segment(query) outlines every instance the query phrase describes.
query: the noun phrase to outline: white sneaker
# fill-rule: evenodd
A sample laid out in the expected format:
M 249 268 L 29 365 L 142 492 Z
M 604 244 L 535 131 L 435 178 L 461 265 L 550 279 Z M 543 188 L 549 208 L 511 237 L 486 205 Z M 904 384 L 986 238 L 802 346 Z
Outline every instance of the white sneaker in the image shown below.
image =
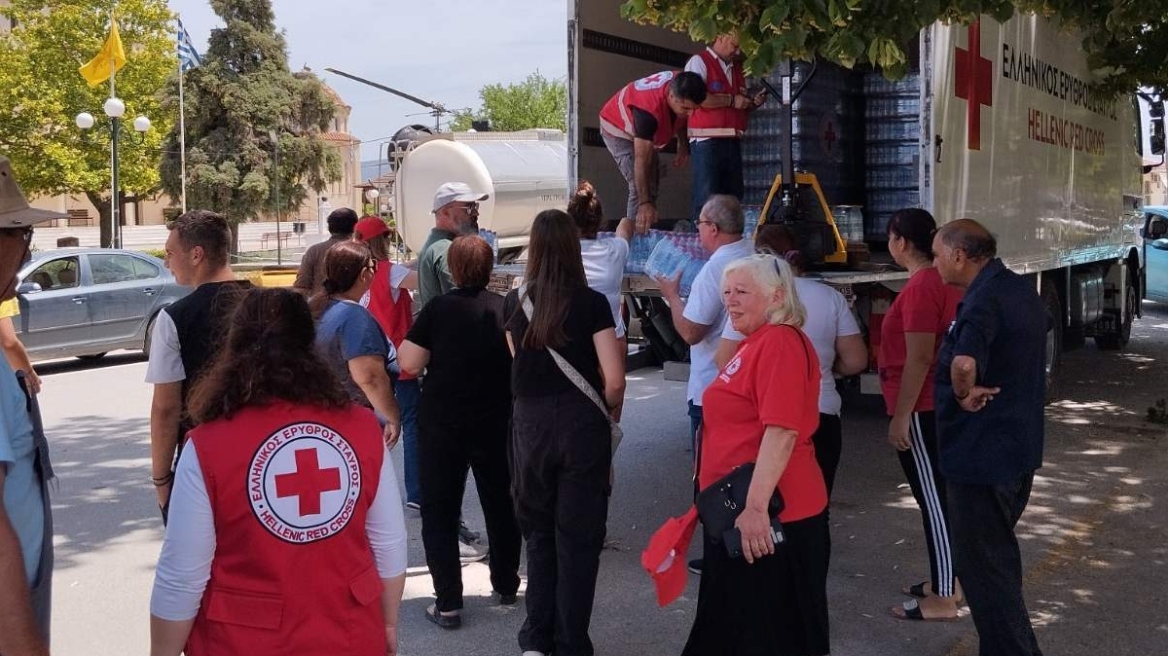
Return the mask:
M 531 650 L 522 652 L 522 656 L 548 656 L 543 652 Z
M 484 547 L 478 547 L 459 541 L 459 550 L 460 562 L 464 564 L 479 562 L 487 558 L 489 553 L 488 549 Z

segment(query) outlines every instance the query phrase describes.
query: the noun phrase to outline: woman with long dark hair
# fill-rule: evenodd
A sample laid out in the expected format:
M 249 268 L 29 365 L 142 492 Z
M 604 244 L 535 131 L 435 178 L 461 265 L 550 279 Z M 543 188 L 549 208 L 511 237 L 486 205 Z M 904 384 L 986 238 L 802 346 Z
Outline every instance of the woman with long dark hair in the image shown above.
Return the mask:
M 622 401 L 625 387 L 624 357 L 618 345 L 611 308 L 605 296 L 588 287 L 580 254 L 579 233 L 570 216 L 559 210 L 545 210 L 537 215 L 532 226 L 524 286 L 506 296 L 507 338 L 514 354 L 512 369 L 513 413 L 513 485 L 517 518 L 527 544 L 527 618 L 519 633 L 519 644 L 527 656 L 593 654 L 588 633 L 607 515 L 612 460 L 611 413 Z M 553 352 L 563 359 L 564 369 L 553 356 Z M 596 404 L 603 400 L 607 413 Z
M 316 348 L 342 382 L 344 389 L 354 402 L 375 410 L 383 423 L 386 442 L 390 449 L 397 443 L 401 429 L 400 413 L 393 391 L 390 369 L 396 367 L 396 350 L 370 312 L 359 303 L 372 284 L 377 268 L 368 247 L 360 242 L 349 241 L 336 243 L 325 255 L 322 264 L 322 289 L 310 298 L 309 305 L 317 323 Z
M 921 513 L 930 566 L 930 579 L 904 588 L 903 593 L 915 597 L 892 610 L 897 617 L 913 620 L 945 620 L 957 618 L 962 596 L 955 575 L 948 522 L 947 487 L 939 466 L 936 422 L 933 399 L 933 385 L 937 356 L 943 338 L 955 318 L 962 291 L 954 287 L 945 285 L 933 264 L 932 243 L 937 224 L 931 214 L 924 209 L 908 208 L 895 212 L 888 223 L 888 248 L 895 261 L 909 271 L 909 280 L 892 304 L 882 323 L 879 357 L 879 374 L 887 411 L 891 418 L 886 438 L 894 448 Z
M 246 291 L 232 318 L 226 341 L 208 370 L 193 386 L 187 406 L 197 426 L 190 433 L 176 472 L 169 518 L 151 600 L 151 655 L 166 656 L 241 653 L 264 655 L 344 653 L 395 654 L 399 606 L 404 586 L 407 541 L 396 477 L 373 412 L 352 403 L 332 371 L 314 350 L 313 320 L 303 296 L 287 288 Z

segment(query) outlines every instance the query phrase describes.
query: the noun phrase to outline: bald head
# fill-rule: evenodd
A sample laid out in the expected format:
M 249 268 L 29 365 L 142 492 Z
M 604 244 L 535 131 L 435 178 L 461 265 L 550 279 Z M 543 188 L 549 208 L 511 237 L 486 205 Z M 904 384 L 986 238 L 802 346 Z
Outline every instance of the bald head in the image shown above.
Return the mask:
M 937 235 L 944 245 L 954 250 L 962 251 L 967 258 L 974 261 L 984 261 L 996 257 L 996 240 L 986 228 L 976 221 L 971 219 L 958 219 L 943 226 L 939 229 Z

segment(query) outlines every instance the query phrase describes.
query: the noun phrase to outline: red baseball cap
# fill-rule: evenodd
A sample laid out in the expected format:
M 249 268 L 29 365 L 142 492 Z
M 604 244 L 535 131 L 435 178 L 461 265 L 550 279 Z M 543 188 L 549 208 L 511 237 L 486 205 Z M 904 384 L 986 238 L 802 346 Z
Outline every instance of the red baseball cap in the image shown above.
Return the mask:
M 698 522 L 698 516 L 696 508 L 691 508 L 684 516 L 668 519 L 654 534 L 642 555 L 642 566 L 652 579 L 655 586 L 658 605 L 664 607 L 679 597 L 686 588 L 688 577 L 686 562 L 686 555 Z
M 390 229 L 386 222 L 382 218 L 371 216 L 365 216 L 358 221 L 354 228 L 354 234 L 362 241 L 368 241 L 376 237 L 389 233 Z

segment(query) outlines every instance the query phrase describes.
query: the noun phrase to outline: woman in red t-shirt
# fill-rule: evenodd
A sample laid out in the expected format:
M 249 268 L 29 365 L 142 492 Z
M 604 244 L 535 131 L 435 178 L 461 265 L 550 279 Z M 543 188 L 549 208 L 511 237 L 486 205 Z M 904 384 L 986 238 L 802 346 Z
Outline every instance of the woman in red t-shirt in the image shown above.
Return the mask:
M 910 272 L 909 281 L 894 301 L 883 322 L 879 358 L 880 381 L 889 417 L 888 440 L 896 450 L 903 470 L 921 512 L 930 564 L 931 580 L 905 587 L 904 592 L 915 598 L 892 610 L 895 615 L 904 619 L 927 620 L 956 618 L 962 598 L 955 578 L 947 517 L 946 486 L 939 467 L 936 424 L 933 408 L 933 384 L 937 354 L 943 337 L 954 319 L 963 292 L 945 284 L 933 266 L 932 240 L 936 227 L 935 219 L 924 209 L 911 208 L 898 211 L 891 217 L 888 227 L 889 250 L 896 262 Z
M 811 440 L 819 421 L 820 370 L 814 346 L 800 329 L 806 313 L 796 294 L 789 264 L 771 255 L 755 255 L 732 262 L 723 273 L 723 298 L 734 329 L 747 336 L 703 396 L 704 416 L 698 485 L 704 489 L 743 463 L 756 463 L 746 505 L 734 524 L 741 532 L 743 558 L 730 558 L 719 536 L 705 535 L 704 561 L 695 621 L 683 654 L 693 656 L 767 653 L 813 656 L 829 653 L 826 583 L 828 560 L 827 492 Z M 780 515 L 785 541 L 774 545 L 767 505 L 776 487 L 786 503 Z

